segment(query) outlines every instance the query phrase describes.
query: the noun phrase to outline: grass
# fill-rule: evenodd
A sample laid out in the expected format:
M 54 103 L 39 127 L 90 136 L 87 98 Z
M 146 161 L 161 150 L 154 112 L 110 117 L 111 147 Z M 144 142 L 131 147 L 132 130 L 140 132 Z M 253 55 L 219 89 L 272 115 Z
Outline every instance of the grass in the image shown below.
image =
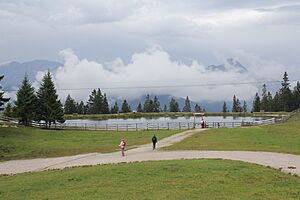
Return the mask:
M 211 129 L 189 138 L 181 142 L 169 147 L 164 148 L 170 150 L 242 150 L 261 151 L 278 152 L 294 154 L 300 154 L 300 113 L 298 113 L 289 120 L 288 122 L 280 124 L 264 126 L 227 129 Z
M 124 119 L 133 118 L 148 118 L 167 117 L 171 117 L 171 118 L 183 116 L 193 116 L 193 112 L 161 112 L 159 113 L 129 113 L 109 114 L 93 114 L 81 115 L 77 114 L 65 115 L 65 119 L 85 119 L 98 120 L 102 120 L 118 118 Z M 239 116 L 243 117 L 250 116 L 258 117 L 271 116 L 269 117 L 276 116 L 282 116 L 288 114 L 285 112 L 265 112 L 245 113 L 236 113 L 228 112 L 230 113 L 216 112 L 207 112 L 206 111 L 205 116 Z
M 125 131 L 120 132 L 112 131 L 91 131 L 69 130 L 51 130 L 22 127 L 0 127 L 0 161 L 19 159 L 37 158 L 46 157 L 54 157 L 72 155 L 94 152 L 99 152 L 103 153 L 116 151 L 118 149 L 118 145 L 121 138 L 125 138 L 129 148 L 141 144 L 150 143 L 153 134 L 156 134 L 159 139 L 166 137 L 181 131 L 178 130 L 170 130 L 132 131 L 125 132 Z
M 286 174 L 270 168 L 266 168 L 258 165 L 245 163 L 236 161 L 220 160 L 178 160 L 174 161 L 156 161 L 137 163 L 85 167 L 34 173 L 28 173 L 11 176 L 0 176 L 0 199 L 39 199 L 116 199 L 159 199 L 161 200 L 168 199 L 263 199 L 281 200 L 282 199 L 299 199 L 300 195 L 300 178 Z

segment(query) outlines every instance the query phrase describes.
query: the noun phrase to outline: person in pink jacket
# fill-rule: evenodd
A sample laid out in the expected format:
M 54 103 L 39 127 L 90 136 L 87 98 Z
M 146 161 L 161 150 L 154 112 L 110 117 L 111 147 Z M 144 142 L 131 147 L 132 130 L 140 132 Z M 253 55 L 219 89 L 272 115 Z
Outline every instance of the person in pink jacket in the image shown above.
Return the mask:
M 121 149 L 122 156 L 125 156 L 125 151 L 126 143 L 124 139 L 121 139 L 121 141 L 119 145 L 119 146 Z

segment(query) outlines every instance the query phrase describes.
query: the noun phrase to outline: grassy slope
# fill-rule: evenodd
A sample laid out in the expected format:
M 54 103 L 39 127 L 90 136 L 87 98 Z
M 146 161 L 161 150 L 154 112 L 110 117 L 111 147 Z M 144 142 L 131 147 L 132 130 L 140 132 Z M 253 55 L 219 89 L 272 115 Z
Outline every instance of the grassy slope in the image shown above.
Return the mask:
M 0 199 L 34 199 L 163 199 L 253 199 L 299 199 L 300 193 L 300 178 L 285 174 L 273 169 L 262 167 L 257 165 L 234 161 L 222 160 L 179 160 L 175 161 L 160 161 L 124 164 L 77 168 L 62 170 L 23 174 L 12 176 L 4 176 L 0 177 Z
M 300 113 L 291 118 L 287 123 L 272 125 L 256 127 L 239 128 L 231 129 L 212 129 L 199 134 L 185 140 L 170 147 L 165 148 L 168 150 L 188 150 L 192 149 L 199 150 L 245 150 L 262 151 L 281 152 L 295 154 L 300 154 Z
M 145 131 L 131 132 L 101 131 L 56 130 L 47 130 L 31 128 L 6 128 L 0 127 L 0 161 L 6 160 L 19 159 L 43 157 L 52 157 L 70 155 L 93 152 L 112 152 L 117 150 L 120 138 L 125 138 L 129 146 L 132 146 L 141 144 L 150 143 L 152 135 L 155 133 L 159 139 L 169 136 L 180 131 L 176 130 Z

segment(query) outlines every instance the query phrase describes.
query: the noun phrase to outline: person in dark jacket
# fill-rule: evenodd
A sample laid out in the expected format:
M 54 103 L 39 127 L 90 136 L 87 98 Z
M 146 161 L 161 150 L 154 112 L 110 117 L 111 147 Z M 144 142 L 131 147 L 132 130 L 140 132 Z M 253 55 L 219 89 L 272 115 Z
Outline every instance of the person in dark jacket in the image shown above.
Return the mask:
M 157 138 L 155 135 L 152 137 L 153 149 L 154 150 L 156 148 Z

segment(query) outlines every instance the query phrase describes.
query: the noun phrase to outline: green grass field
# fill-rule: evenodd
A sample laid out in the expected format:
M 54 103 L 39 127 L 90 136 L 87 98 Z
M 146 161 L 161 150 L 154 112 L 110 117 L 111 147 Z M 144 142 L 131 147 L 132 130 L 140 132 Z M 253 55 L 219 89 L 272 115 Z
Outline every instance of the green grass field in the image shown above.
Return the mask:
M 298 113 L 289 120 L 288 122 L 280 124 L 264 126 L 254 127 L 237 128 L 231 129 L 211 129 L 194 136 L 172 146 L 165 148 L 167 150 L 242 150 L 261 151 L 280 152 L 294 154 L 300 154 L 300 113 Z
M 0 161 L 18 159 L 38 158 L 45 157 L 53 157 L 71 155 L 94 152 L 99 152 L 103 153 L 116 151 L 118 149 L 118 145 L 121 138 L 125 138 L 129 148 L 139 144 L 151 143 L 151 139 L 154 133 L 160 139 L 171 135 L 180 132 L 179 130 L 139 131 L 118 132 L 114 131 L 90 131 L 68 130 L 47 130 L 43 129 L 19 127 L 16 128 L 10 127 L 5 128 L 0 126 Z
M 283 173 L 273 169 L 251 164 L 236 161 L 220 160 L 179 160 L 175 161 L 156 161 L 137 163 L 85 167 L 34 173 L 28 173 L 11 176 L 0 176 L 0 199 L 39 199 L 120 199 L 187 199 L 264 199 L 277 200 L 299 199 L 300 195 L 300 178 Z

